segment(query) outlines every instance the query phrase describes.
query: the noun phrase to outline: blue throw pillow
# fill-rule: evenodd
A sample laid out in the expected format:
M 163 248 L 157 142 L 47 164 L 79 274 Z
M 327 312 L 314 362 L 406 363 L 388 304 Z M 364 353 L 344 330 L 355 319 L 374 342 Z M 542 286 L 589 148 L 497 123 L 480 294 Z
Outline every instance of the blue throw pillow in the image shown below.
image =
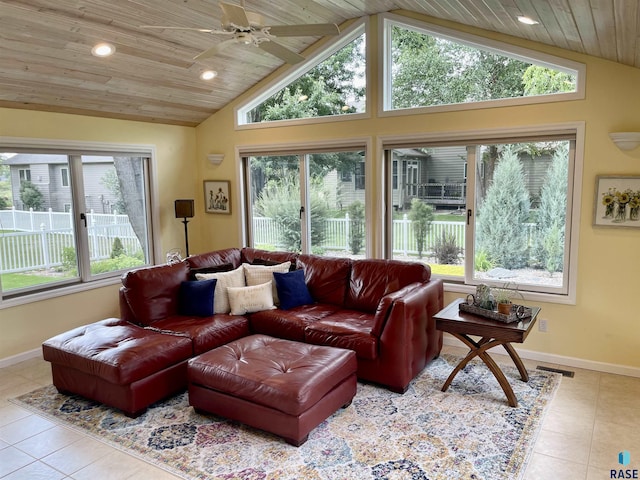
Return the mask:
M 280 303 L 280 309 L 285 310 L 291 309 L 295 307 L 315 303 L 309 291 L 305 282 L 304 271 L 300 269 L 294 271 L 285 273 L 273 272 L 273 274 Z
M 194 316 L 200 316 L 202 317 L 214 315 L 214 293 L 217 279 L 208 279 L 210 280 L 192 281 L 185 281 L 181 283 L 179 294 L 178 310 L 181 315 Z

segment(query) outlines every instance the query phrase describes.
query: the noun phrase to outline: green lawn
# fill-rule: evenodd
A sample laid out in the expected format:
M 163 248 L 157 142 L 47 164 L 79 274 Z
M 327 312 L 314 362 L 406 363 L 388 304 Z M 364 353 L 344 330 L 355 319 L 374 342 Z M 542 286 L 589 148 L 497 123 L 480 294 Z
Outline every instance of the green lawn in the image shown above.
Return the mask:
M 3 291 L 17 289 L 55 282 L 69 278 L 73 278 L 73 275 L 56 276 L 38 275 L 19 273 L 7 273 L 0 276 Z

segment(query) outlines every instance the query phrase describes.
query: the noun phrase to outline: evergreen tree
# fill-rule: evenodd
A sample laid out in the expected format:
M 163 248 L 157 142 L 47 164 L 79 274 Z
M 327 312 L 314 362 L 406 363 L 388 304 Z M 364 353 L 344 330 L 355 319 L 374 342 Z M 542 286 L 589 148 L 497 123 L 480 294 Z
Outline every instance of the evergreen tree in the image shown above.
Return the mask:
M 478 251 L 485 251 L 496 266 L 511 269 L 523 267 L 527 258 L 528 242 L 528 236 L 524 224 L 529 220 L 530 202 L 529 194 L 525 185 L 525 177 L 522 165 L 519 160 L 516 150 L 513 146 L 508 146 L 502 151 L 494 172 L 493 182 L 489 187 L 483 203 L 478 213 L 477 229 Z
M 538 219 L 536 231 L 536 243 L 534 249 L 534 257 L 537 264 L 545 268 L 551 273 L 562 270 L 564 253 L 562 247 L 564 243 L 567 200 L 568 147 L 566 141 L 554 152 L 551 166 L 547 173 L 541 192 L 540 206 L 538 212 Z
M 411 220 L 416 242 L 416 246 L 418 251 L 418 257 L 422 259 L 422 254 L 425 249 L 427 238 L 432 222 L 434 219 L 434 209 L 431 205 L 427 204 L 416 198 L 414 198 L 411 203 L 411 208 L 408 214 L 409 219 Z

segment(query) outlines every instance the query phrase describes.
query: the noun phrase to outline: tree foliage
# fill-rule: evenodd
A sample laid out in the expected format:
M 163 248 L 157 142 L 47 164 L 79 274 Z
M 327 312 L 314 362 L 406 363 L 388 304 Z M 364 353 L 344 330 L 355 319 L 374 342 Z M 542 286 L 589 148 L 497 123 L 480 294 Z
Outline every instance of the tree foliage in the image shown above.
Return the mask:
M 349 240 L 351 253 L 355 255 L 359 254 L 363 248 L 365 236 L 365 212 L 364 205 L 359 201 L 354 201 L 348 208 L 350 227 L 350 236 Z
M 564 256 L 563 248 L 565 235 L 567 198 L 568 164 L 568 145 L 565 141 L 558 148 L 553 155 L 551 166 L 546 175 L 541 194 L 537 225 L 536 242 L 534 249 L 534 257 L 539 265 L 545 268 L 551 273 L 562 270 Z
M 31 181 L 25 180 L 20 183 L 19 194 L 20 198 L 26 210 L 31 208 L 36 211 L 41 210 L 44 204 L 44 198 L 42 193 Z
M 271 179 L 262 190 L 255 204 L 255 214 L 274 219 L 279 228 L 280 245 L 288 251 L 301 252 L 300 186 L 297 177 L 289 175 L 279 179 Z M 324 220 L 327 216 L 327 204 L 326 193 L 319 182 L 311 181 L 310 200 L 311 242 L 313 246 L 318 246 L 323 244 L 325 237 L 325 224 Z
M 488 256 L 495 265 L 510 269 L 523 267 L 527 258 L 528 242 L 528 236 L 524 224 L 529 220 L 530 204 L 529 193 L 525 186 L 525 178 L 523 169 L 514 146 L 510 145 L 504 148 L 495 169 L 492 183 L 488 189 L 483 203 L 478 213 L 477 230 L 478 250 L 487 252 Z

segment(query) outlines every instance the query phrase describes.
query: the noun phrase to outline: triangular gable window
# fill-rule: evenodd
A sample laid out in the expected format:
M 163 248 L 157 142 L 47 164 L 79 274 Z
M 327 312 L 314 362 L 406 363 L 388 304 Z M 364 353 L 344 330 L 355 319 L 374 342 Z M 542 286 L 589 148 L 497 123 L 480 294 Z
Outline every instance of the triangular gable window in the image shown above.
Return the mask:
M 238 108 L 237 113 L 238 125 L 243 125 L 288 120 L 343 116 L 366 112 L 366 39 L 364 22 L 360 21 L 342 34 L 336 42 L 320 54 L 310 58 L 279 81 L 267 87 L 263 92 L 246 104 Z
M 487 102 L 495 102 L 496 106 L 584 98 L 582 76 L 584 66 L 575 62 L 432 25 L 428 25 L 389 14 L 384 17 L 384 42 L 385 62 L 384 111 L 415 109 L 435 109 L 487 108 Z

